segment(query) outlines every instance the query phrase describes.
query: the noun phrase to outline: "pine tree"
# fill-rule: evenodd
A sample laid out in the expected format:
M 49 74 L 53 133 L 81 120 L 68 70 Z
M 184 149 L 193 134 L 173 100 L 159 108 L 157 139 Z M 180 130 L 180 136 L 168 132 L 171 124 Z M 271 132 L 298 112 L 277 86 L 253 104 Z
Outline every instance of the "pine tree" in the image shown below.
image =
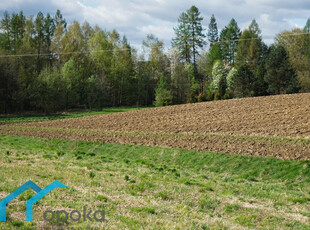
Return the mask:
M 208 29 L 208 34 L 207 34 L 209 42 L 210 42 L 210 46 L 211 46 L 216 42 L 218 41 L 218 30 L 216 20 L 214 16 L 215 15 L 212 15 L 210 21 Z
M 43 52 L 46 53 L 51 53 L 51 45 L 53 36 L 55 32 L 55 26 L 53 18 L 48 13 L 44 19 L 44 35 Z M 52 67 L 53 57 L 53 56 L 46 56 L 46 60 L 50 67 L 51 65 Z
M 250 25 L 247 29 L 243 31 L 238 44 L 238 51 L 236 59 L 237 59 L 238 65 L 248 64 L 252 72 L 256 72 L 256 67 L 259 63 L 260 62 L 263 55 L 264 44 L 261 37 L 261 32 L 257 23 L 254 19 Z
M 34 39 L 36 51 L 38 55 L 37 57 L 36 64 L 37 72 L 40 73 L 43 67 L 43 57 L 39 55 L 42 53 L 44 53 L 43 46 L 44 48 L 44 37 L 45 39 L 44 32 L 44 16 L 42 12 L 39 12 L 36 17 L 35 21 L 34 22 L 35 34 Z
M 284 47 L 280 45 L 271 45 L 270 52 L 267 61 L 266 68 L 267 66 L 267 71 L 265 76 L 265 80 L 268 84 L 268 90 L 267 88 L 268 93 L 273 94 L 278 94 L 293 93 L 298 92 L 296 73 L 290 66 L 289 59 L 286 51 Z
M 183 58 L 189 63 L 193 63 L 196 74 L 197 72 L 197 58 L 199 55 L 199 49 L 202 48 L 205 43 L 202 25 L 201 23 L 203 19 L 200 15 L 199 9 L 195 6 L 192 6 L 190 9 L 182 13 L 178 19 L 179 25 L 178 27 L 174 29 L 177 37 L 173 39 L 173 45 L 178 48 Z
M 47 14 L 44 20 L 44 33 L 45 47 L 46 51 L 49 51 L 49 48 L 51 44 L 52 38 L 55 32 L 55 26 L 53 18 L 49 15 L 51 14 Z
M 188 15 L 184 12 L 179 16 L 178 21 L 179 24 L 177 28 L 174 28 L 174 29 L 176 36 L 172 41 L 172 46 L 176 47 L 179 51 L 181 55 L 182 59 L 189 63 L 190 63 L 190 56 L 191 58 L 190 49 L 189 39 L 190 35 L 190 28 L 188 22 Z
M 235 19 L 231 19 L 231 20 L 228 26 L 227 26 L 221 31 L 220 35 L 221 47 L 223 59 L 224 60 L 228 63 L 234 65 L 235 61 L 235 57 L 237 53 L 238 47 L 238 40 L 240 37 L 241 33 L 237 23 Z
M 195 72 L 197 72 L 197 58 L 199 55 L 199 48 L 201 48 L 204 46 L 205 42 L 204 38 L 206 37 L 203 33 L 202 23 L 203 17 L 200 16 L 200 13 L 197 7 L 193 6 L 188 10 L 187 9 L 188 20 L 189 18 L 190 32 L 189 43 L 191 44 L 193 59 L 193 61 Z
M 60 24 L 62 24 L 63 28 L 66 30 L 67 25 L 66 21 L 63 17 L 63 16 L 60 11 L 59 9 L 58 9 L 54 17 L 54 19 L 55 27 L 56 27 Z

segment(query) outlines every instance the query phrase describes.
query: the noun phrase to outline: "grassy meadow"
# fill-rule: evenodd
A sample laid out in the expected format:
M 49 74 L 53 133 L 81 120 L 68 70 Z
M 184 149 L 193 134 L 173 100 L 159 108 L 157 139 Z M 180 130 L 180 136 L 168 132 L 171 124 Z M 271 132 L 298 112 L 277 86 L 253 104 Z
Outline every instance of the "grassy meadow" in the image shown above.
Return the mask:
M 35 193 L 29 190 L 10 203 L 7 209 L 7 222 L 0 223 L 0 229 L 48 229 L 75 228 L 88 229 L 92 228 L 103 229 L 292 229 L 310 229 L 310 161 L 295 161 L 224 154 L 168 148 L 99 143 L 0 135 L 0 200 L 30 179 L 43 188 L 57 179 L 69 188 L 57 188 L 39 201 L 33 208 L 33 222 L 25 222 L 26 201 Z M 85 221 L 73 222 L 69 220 L 57 226 L 56 221 L 47 222 L 42 218 L 45 210 L 65 210 L 69 213 L 73 210 L 83 210 L 84 206 L 91 210 L 104 210 L 106 214 L 104 223 Z

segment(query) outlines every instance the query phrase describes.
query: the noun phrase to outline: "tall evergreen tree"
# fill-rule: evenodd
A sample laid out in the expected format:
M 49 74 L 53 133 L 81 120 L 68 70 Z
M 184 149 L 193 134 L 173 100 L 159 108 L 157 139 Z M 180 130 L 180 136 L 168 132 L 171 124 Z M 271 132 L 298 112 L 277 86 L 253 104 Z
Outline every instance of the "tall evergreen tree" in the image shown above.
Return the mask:
M 63 27 L 66 31 L 67 24 L 66 20 L 62 17 L 64 16 L 62 15 L 60 10 L 58 9 L 54 17 L 54 19 L 55 27 L 56 27 L 60 24 L 62 24 Z
M 207 36 L 210 43 L 210 47 L 211 46 L 216 42 L 218 41 L 218 30 L 216 20 L 214 16 L 215 15 L 212 15 L 210 21 L 208 29 L 208 33 Z
M 48 52 L 51 44 L 52 38 L 55 32 L 55 28 L 54 19 L 49 15 L 51 14 L 47 14 L 44 20 L 44 40 L 45 50 Z
M 199 9 L 195 6 L 192 6 L 187 12 L 188 17 L 189 21 L 188 22 L 190 26 L 190 33 L 189 42 L 191 45 L 192 52 L 192 56 L 195 72 L 197 72 L 197 58 L 199 55 L 199 49 L 203 47 L 206 42 L 205 42 L 204 38 L 206 37 L 204 33 L 203 32 L 202 23 L 201 23 L 203 19 L 200 15 Z
M 223 60 L 232 65 L 235 63 L 235 57 L 237 53 L 238 47 L 238 40 L 240 37 L 241 33 L 237 23 L 235 19 L 231 19 L 231 20 L 228 26 L 227 26 L 221 31 L 220 35 L 220 39 L 221 43 L 220 42 L 222 52 Z
M 40 57 L 40 54 L 45 52 L 43 50 L 45 37 L 44 34 L 44 16 L 42 12 L 39 12 L 36 17 L 34 22 L 35 34 L 34 40 L 37 53 L 38 54 L 36 62 L 37 68 L 37 74 L 38 72 L 39 74 L 43 67 L 43 59 L 41 55 Z
M 44 19 L 44 38 L 43 49 L 43 53 L 50 54 L 51 52 L 51 45 L 53 36 L 55 32 L 55 26 L 53 18 L 49 15 L 48 13 Z M 54 56 L 50 55 L 45 57 L 46 61 L 49 66 L 52 67 L 53 57 Z
M 257 71 L 255 69 L 256 67 L 262 59 L 263 55 L 264 47 L 261 36 L 261 31 L 256 21 L 254 20 L 253 20 L 250 25 L 247 29 L 243 31 L 238 44 L 238 51 L 237 56 L 236 58 L 238 62 L 237 64 L 240 65 L 244 64 L 248 64 L 252 72 L 253 72 Z
M 265 76 L 265 80 L 268 84 L 268 88 L 267 91 L 271 94 L 278 94 L 293 93 L 298 92 L 297 81 L 295 70 L 290 67 L 289 58 L 286 51 L 284 47 L 280 45 L 271 45 L 270 52 L 267 61 L 267 71 Z
M 184 12 L 179 16 L 178 21 L 179 24 L 177 28 L 174 28 L 174 29 L 176 36 L 172 41 L 172 46 L 176 47 L 179 51 L 182 59 L 189 63 L 190 63 L 190 56 L 191 58 L 190 49 L 189 39 L 190 35 L 190 28 L 188 22 L 188 15 Z
M 193 6 L 185 12 L 181 14 L 178 20 L 180 25 L 175 29 L 176 37 L 173 41 L 173 45 L 178 48 L 183 58 L 189 63 L 193 63 L 194 65 L 195 72 L 197 72 L 197 58 L 199 55 L 199 49 L 202 48 L 205 43 L 202 25 L 203 16 L 202 18 L 200 15 L 199 9 L 195 6 Z

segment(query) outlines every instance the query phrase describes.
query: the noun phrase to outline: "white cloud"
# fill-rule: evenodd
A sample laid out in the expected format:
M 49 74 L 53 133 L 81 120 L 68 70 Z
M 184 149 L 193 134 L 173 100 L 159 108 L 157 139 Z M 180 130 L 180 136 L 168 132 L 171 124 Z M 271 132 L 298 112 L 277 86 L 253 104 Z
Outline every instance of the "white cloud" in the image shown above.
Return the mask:
M 292 28 L 296 26 L 302 26 L 300 22 L 305 21 L 310 15 L 310 0 L 304 0 L 295 1 L 283 0 L 210 0 L 207 1 L 203 0 L 68 0 L 64 1 L 60 0 L 43 1 L 35 0 L 11 0 L 9 1 L 1 1 L 0 6 L 0 14 L 2 15 L 5 10 L 11 12 L 23 10 L 26 15 L 34 15 L 39 11 L 46 13 L 54 14 L 59 8 L 68 22 L 75 20 L 82 22 L 86 20 L 93 26 L 97 24 L 104 29 L 110 30 L 115 29 L 121 33 L 126 35 L 132 44 L 141 44 L 147 33 L 152 33 L 160 39 L 164 41 L 166 46 L 170 46 L 170 41 L 174 35 L 173 29 L 177 24 L 177 19 L 180 14 L 192 5 L 196 5 L 204 18 L 204 26 L 208 25 L 211 14 L 214 14 L 218 22 L 219 30 L 228 24 L 231 18 L 235 18 L 241 29 L 247 28 L 251 20 L 255 18 L 258 22 L 261 29 L 263 37 L 267 43 L 271 43 L 275 34 Z
M 170 39 L 171 38 L 174 36 L 174 32 L 173 27 L 163 26 L 149 25 L 147 26 L 137 27 L 138 30 L 144 34 L 152 34 L 156 35 L 159 39 L 164 41 L 167 44 L 165 45 L 169 45 Z

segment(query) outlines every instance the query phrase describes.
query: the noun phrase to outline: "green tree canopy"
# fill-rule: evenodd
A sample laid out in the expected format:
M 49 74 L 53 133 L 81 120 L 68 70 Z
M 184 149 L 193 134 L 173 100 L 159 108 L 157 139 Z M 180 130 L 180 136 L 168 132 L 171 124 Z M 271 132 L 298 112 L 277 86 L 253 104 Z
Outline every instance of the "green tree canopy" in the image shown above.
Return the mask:
M 231 19 L 231 20 L 227 26 L 221 31 L 220 36 L 220 42 L 223 60 L 232 65 L 235 63 L 235 57 L 237 53 L 238 47 L 238 40 L 240 37 L 241 33 L 237 23 L 235 19 Z
M 253 20 L 248 28 L 243 31 L 241 35 L 240 40 L 238 44 L 238 50 L 236 59 L 238 63 L 237 64 L 239 65 L 248 64 L 252 71 L 253 72 L 255 72 L 255 69 L 261 59 L 263 52 L 264 45 L 262 41 L 261 35 L 261 31 L 256 21 L 254 20 Z
M 200 16 L 199 10 L 196 6 L 192 6 L 191 8 L 181 14 L 178 20 L 179 24 L 177 28 L 175 28 L 176 38 L 173 39 L 173 45 L 178 48 L 183 58 L 189 63 L 193 63 L 196 73 L 197 71 L 197 59 L 199 55 L 199 49 L 202 48 L 205 43 L 204 38 L 207 36 L 203 33 L 204 29 L 203 30 L 202 23 L 203 17 Z
M 188 15 L 185 13 L 187 12 L 182 12 L 178 19 L 178 27 L 174 28 L 174 29 L 176 36 L 172 41 L 172 46 L 176 47 L 179 51 L 181 55 L 182 59 L 189 63 L 190 63 L 191 56 L 190 51 L 189 36 L 190 38 L 190 26 L 188 22 Z
M 267 91 L 271 94 L 275 94 L 294 93 L 298 91 L 296 74 L 294 70 L 290 67 L 289 58 L 286 51 L 284 47 L 280 45 L 272 45 L 271 47 L 266 66 L 267 70 L 265 77 L 265 81 L 268 83 L 268 87 Z
M 251 96 L 252 93 L 254 77 L 252 72 L 251 71 L 249 66 L 245 64 L 240 66 L 235 74 L 234 80 L 233 83 L 233 92 L 236 97 L 246 97 Z
M 222 62 L 223 61 L 217 60 L 214 65 L 213 67 L 212 74 L 212 84 L 211 82 L 212 87 L 215 91 L 215 92 L 219 94 L 219 97 L 223 97 L 225 93 L 227 84 L 226 78 L 227 72 Z
M 211 46 L 216 42 L 218 41 L 218 30 L 216 20 L 214 16 L 215 15 L 212 15 L 210 21 L 208 29 L 208 33 L 207 36 L 210 43 L 210 47 Z
M 154 105 L 157 106 L 164 106 L 171 105 L 172 103 L 172 94 L 168 87 L 167 80 L 162 76 L 159 81 L 156 89 L 155 96 L 155 100 Z
M 305 34 L 301 29 L 294 29 L 290 31 L 285 31 L 277 35 L 276 38 L 277 44 L 283 46 L 287 52 L 289 59 L 290 64 L 296 71 L 299 85 L 301 88 L 302 92 L 310 92 L 310 64 L 309 60 L 308 51 L 310 48 L 310 44 L 309 35 Z M 300 36 L 296 36 L 296 34 L 301 34 Z

